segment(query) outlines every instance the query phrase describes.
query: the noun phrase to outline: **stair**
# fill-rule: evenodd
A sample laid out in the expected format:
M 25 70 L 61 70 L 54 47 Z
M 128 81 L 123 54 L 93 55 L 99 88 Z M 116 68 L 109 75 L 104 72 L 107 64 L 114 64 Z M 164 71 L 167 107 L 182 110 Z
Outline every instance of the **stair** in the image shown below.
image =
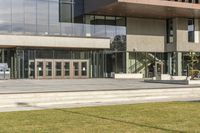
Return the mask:
M 135 70 L 135 63 L 128 67 L 130 68 L 127 69 L 132 70 L 134 70 L 135 73 L 141 73 L 145 74 L 145 71 L 146 65 L 147 67 L 153 63 L 155 63 L 155 61 L 158 62 L 162 62 L 162 60 L 158 58 L 158 57 L 151 53 L 146 53 L 148 54 L 144 53 L 141 53 L 137 55 L 137 67 Z M 148 76 L 146 75 L 145 75 L 146 77 Z M 147 69 L 146 71 L 148 71 Z
M 38 93 L 34 93 L 4 94 L 0 94 L 0 112 L 8 111 L 29 110 L 36 109 L 59 108 L 69 108 L 73 107 L 92 106 L 107 105 L 126 104 L 143 103 L 150 102 L 173 101 L 183 101 L 200 100 L 200 88 L 181 88 L 175 89 L 177 88 L 172 88 L 170 89 L 154 89 L 132 90 L 127 90 L 105 91 L 97 91 L 75 92 L 58 92 Z

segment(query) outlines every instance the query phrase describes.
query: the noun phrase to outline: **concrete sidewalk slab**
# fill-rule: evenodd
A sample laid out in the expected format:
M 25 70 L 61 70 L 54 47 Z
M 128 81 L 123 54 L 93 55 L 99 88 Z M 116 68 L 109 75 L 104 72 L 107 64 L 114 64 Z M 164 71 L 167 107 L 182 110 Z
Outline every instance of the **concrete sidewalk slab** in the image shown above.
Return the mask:
M 142 80 L 138 80 L 128 79 L 124 80 L 118 79 L 67 79 L 65 80 L 1 80 L 0 83 L 0 94 L 5 93 L 23 93 L 44 92 L 61 92 L 86 91 L 98 91 L 105 90 L 103 91 L 110 90 L 118 90 L 147 89 L 152 89 L 179 88 L 196 87 L 200 87 L 200 85 L 184 85 L 172 84 L 152 83 L 146 83 Z

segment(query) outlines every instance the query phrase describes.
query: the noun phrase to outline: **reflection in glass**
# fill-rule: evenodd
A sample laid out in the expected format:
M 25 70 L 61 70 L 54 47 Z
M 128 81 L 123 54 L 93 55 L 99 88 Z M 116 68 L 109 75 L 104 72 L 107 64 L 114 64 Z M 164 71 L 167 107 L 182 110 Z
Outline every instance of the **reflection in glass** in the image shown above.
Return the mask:
M 72 21 L 73 16 L 71 15 L 73 15 L 72 8 L 73 10 L 72 5 L 72 1 L 74 0 L 60 0 L 59 3 L 59 14 L 60 12 L 59 17 L 59 21 L 62 22 L 73 22 L 73 19 Z
M 56 76 L 62 76 L 62 62 L 56 62 Z
M 37 0 L 37 33 L 41 35 L 48 35 L 48 21 L 49 11 L 48 13 L 49 9 L 48 4 L 48 0 Z
M 70 62 L 65 62 L 64 65 L 64 73 L 66 77 L 70 76 Z
M 81 75 L 83 76 L 87 76 L 87 62 L 82 62 L 81 65 Z
M 50 77 L 51 75 L 52 77 L 52 62 L 46 62 L 46 69 L 45 67 L 46 71 L 46 76 Z
M 73 64 L 74 70 L 74 76 L 79 76 L 79 63 L 78 62 L 74 62 Z
M 59 7 L 58 0 L 53 0 L 55 1 L 49 1 L 49 15 L 50 13 L 49 18 L 49 34 L 52 35 L 60 35 L 60 27 L 59 18 L 58 20 L 59 16 L 59 14 L 58 10 L 59 12 Z
M 0 0 L 0 33 L 28 34 L 37 35 L 56 35 L 86 37 L 107 37 L 111 38 L 113 49 L 117 49 L 122 46 L 125 41 L 126 37 L 124 37 L 126 34 L 126 19 L 123 17 L 103 16 L 97 15 L 99 16 L 89 15 L 83 16 L 83 0 Z M 118 43 L 115 42 L 121 37 L 122 41 Z M 75 16 L 75 18 L 72 17 Z
M 36 0 L 25 0 L 24 3 L 25 7 L 24 11 L 25 9 L 25 14 L 24 12 L 25 18 L 24 18 L 25 20 L 25 33 L 28 34 L 36 34 Z
M 20 34 L 24 33 L 24 0 L 12 0 L 12 32 L 16 34 Z
M 11 0 L 0 0 L 0 33 L 6 33 L 11 32 L 11 5 L 10 7 L 11 3 Z
M 195 42 L 195 21 L 192 17 L 191 19 L 188 19 L 188 42 Z
M 38 77 L 43 77 L 43 62 L 37 62 L 37 67 L 38 73 Z
M 29 69 L 30 73 L 29 77 L 32 78 L 35 76 L 35 62 L 30 62 Z

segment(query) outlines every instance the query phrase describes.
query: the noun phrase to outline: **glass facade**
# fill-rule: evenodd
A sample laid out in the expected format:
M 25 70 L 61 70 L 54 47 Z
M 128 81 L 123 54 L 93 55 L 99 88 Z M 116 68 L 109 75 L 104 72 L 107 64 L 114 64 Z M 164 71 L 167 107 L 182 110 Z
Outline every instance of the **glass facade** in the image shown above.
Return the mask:
M 5 0 L 0 0 L 0 34 L 14 34 L 41 35 L 66 36 L 89 37 L 111 37 L 113 41 L 122 38 L 125 40 L 126 31 L 125 22 L 125 18 L 118 17 L 92 16 L 88 16 L 92 19 L 94 19 L 94 22 L 87 17 L 83 15 L 84 11 L 84 0 Z M 103 20 L 106 18 L 106 21 Z
M 100 16 L 88 15 L 90 16 L 86 16 L 86 23 L 92 25 L 94 25 L 94 27 L 90 27 L 89 32 L 91 35 L 92 36 L 96 37 L 101 36 L 109 37 L 111 40 L 111 50 L 124 51 L 126 50 L 126 19 L 125 17 L 121 17 L 105 16 Z
M 40 48 L 36 49 L 18 48 L 16 49 L 0 49 L 0 63 L 8 63 L 8 64 L 11 69 L 11 78 L 34 78 L 34 70 L 35 62 L 37 59 L 42 60 L 49 60 L 51 61 L 56 60 L 60 61 L 61 60 L 74 60 L 72 61 L 81 60 L 88 60 L 89 62 L 89 67 L 88 71 L 89 73 L 89 77 L 94 78 L 98 78 L 103 77 L 105 69 L 104 63 L 105 57 L 103 50 L 93 50 L 63 49 L 44 49 Z M 84 63 L 82 63 L 82 67 L 84 67 Z
M 109 74 L 113 72 L 121 72 L 125 73 L 126 63 L 125 64 L 126 56 L 126 17 L 106 16 L 84 15 L 84 0 L 0 0 L 0 34 L 28 35 L 49 36 L 61 36 L 84 37 L 100 37 L 111 38 L 111 49 L 107 50 L 74 50 L 68 49 L 64 50 L 56 49 L 41 49 L 37 48 L 33 49 L 20 48 L 6 49 L 1 49 L 1 62 L 7 63 L 11 69 L 11 78 L 29 78 L 30 74 L 34 75 L 33 68 L 35 64 L 34 60 L 39 59 L 47 59 L 60 60 L 71 59 L 69 60 L 85 59 L 89 60 L 89 69 L 90 77 L 102 77 Z M 44 69 L 47 66 L 43 66 Z M 41 61 L 39 64 L 42 65 Z
M 126 17 L 84 14 L 84 0 L 0 0 L 0 34 L 26 35 L 49 36 L 57 36 L 88 37 L 97 37 L 110 38 L 111 42 L 111 48 L 98 50 L 94 49 L 72 49 L 68 48 L 64 49 L 50 48 L 33 48 L 19 47 L 7 49 L 0 49 L 0 62 L 7 63 L 11 69 L 11 78 L 34 78 L 35 74 L 35 69 L 38 68 L 47 69 L 48 72 L 43 71 L 39 71 L 39 75 L 45 74 L 50 77 L 53 73 L 53 60 L 71 60 L 75 61 L 80 60 L 88 60 L 89 65 L 85 62 L 80 63 L 76 62 L 72 63 L 76 69 L 74 72 L 77 76 L 79 72 L 79 68 L 83 68 L 80 71 L 82 75 L 86 76 L 89 72 L 89 77 L 94 78 L 107 77 L 111 77 L 113 73 L 141 73 L 146 77 L 154 77 L 157 63 L 162 63 L 163 73 L 167 73 L 173 75 L 178 75 L 177 64 L 180 63 L 177 59 L 177 53 L 175 52 L 167 53 L 145 52 L 131 52 L 126 49 L 127 40 L 126 36 L 127 34 Z M 169 43 L 175 43 L 175 30 L 173 19 L 166 19 L 166 31 L 165 40 Z M 194 19 L 188 19 L 188 42 L 195 42 L 195 23 Z M 182 73 L 184 76 L 187 62 L 187 54 L 182 54 L 182 63 L 181 67 Z M 56 67 L 56 75 L 61 75 L 62 62 L 57 62 Z M 70 75 L 70 62 L 65 62 L 65 76 Z M 46 65 L 44 62 L 35 62 L 38 60 L 49 60 Z

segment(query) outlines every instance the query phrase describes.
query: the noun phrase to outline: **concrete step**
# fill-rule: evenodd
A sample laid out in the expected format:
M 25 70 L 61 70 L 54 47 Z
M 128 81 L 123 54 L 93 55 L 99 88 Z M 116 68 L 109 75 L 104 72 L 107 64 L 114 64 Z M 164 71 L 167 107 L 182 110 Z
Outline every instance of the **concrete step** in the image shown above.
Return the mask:
M 200 92 L 195 92 L 197 93 L 191 92 L 180 92 L 156 93 L 141 94 L 135 93 L 137 94 L 128 92 L 126 94 L 122 94 L 118 93 L 119 94 L 113 94 L 111 91 L 108 95 L 108 93 L 104 95 L 96 94 L 97 95 L 92 95 L 88 93 L 88 95 L 82 95 L 84 96 L 78 95 L 79 96 L 75 95 L 76 96 L 72 95 L 68 96 L 67 92 L 66 95 L 60 94 L 62 95 L 56 94 L 58 95 L 49 95 L 45 93 L 39 93 L 37 96 L 35 93 L 33 97 L 31 94 L 26 94 L 30 96 L 31 97 L 23 97 L 19 98 L 17 95 L 17 98 L 13 96 L 14 97 L 7 97 L 7 99 L 4 95 L 4 98 L 0 98 L 0 105 L 3 104 L 9 104 L 15 102 L 21 102 L 34 103 L 47 102 L 64 101 L 68 101 L 85 100 L 89 100 L 104 99 L 108 99 L 131 98 L 138 98 L 153 97 L 168 96 L 175 97 L 182 96 L 186 96 L 186 97 L 190 95 L 193 96 L 200 96 Z M 16 94 L 19 95 L 21 94 Z
M 106 94 L 96 94 L 96 95 L 88 93 L 87 95 L 80 95 L 82 94 L 76 95 L 68 95 L 66 92 L 64 96 L 63 94 L 59 95 L 58 93 L 54 95 L 49 95 L 45 93 L 42 93 L 34 94 L 34 96 L 31 94 L 27 94 L 27 96 L 25 97 L 19 97 L 20 94 L 12 94 L 13 96 L 11 97 L 8 95 L 5 96 L 0 98 L 0 104 L 5 102 L 14 101 L 28 101 L 32 102 L 33 101 L 37 102 L 44 101 L 66 100 L 71 101 L 72 99 L 72 101 L 77 99 L 81 100 L 88 99 L 95 99 L 99 98 L 104 99 L 117 98 L 121 98 L 126 97 L 124 98 L 139 97 L 157 96 L 182 96 L 180 95 L 186 96 L 191 95 L 195 95 L 199 96 L 200 94 L 200 92 L 192 92 L 186 91 L 183 91 L 179 92 L 166 92 L 162 93 L 162 92 L 145 93 L 129 93 L 131 92 L 123 93 L 124 94 L 118 93 L 118 94 L 110 92 Z M 15 95 L 18 95 L 16 98 Z M 24 93 L 23 95 L 25 95 Z M 7 96 L 9 97 L 6 97 Z
M 186 88 L 182 89 L 178 88 L 180 89 L 159 89 L 135 90 L 113 91 L 99 91 L 77 92 L 63 92 L 41 93 L 30 93 L 24 94 L 26 93 L 18 94 L 0 94 L 0 109 L 3 108 L 13 107 L 24 106 L 30 107 L 33 106 L 46 107 L 62 105 L 70 106 L 75 105 L 88 105 L 100 103 L 103 104 L 114 103 L 112 104 L 119 103 L 139 103 L 143 101 L 143 102 L 162 101 L 180 100 L 189 99 L 198 99 L 198 97 L 200 101 L 200 88 Z

